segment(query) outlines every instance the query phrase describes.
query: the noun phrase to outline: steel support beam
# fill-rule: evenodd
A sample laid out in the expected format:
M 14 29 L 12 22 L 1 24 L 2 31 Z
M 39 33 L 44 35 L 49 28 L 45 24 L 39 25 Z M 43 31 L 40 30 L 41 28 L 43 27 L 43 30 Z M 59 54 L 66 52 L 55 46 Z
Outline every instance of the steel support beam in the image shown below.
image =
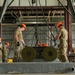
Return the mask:
M 14 0 L 4 0 L 4 1 L 1 14 L 0 18 L 0 22 L 1 24 L 2 20 L 7 8 Z
M 0 22 L 0 39 L 2 36 L 2 26 Z
M 36 9 L 36 22 L 37 24 L 35 26 L 35 34 L 36 42 L 35 47 L 37 45 L 39 40 L 38 35 L 38 9 Z M 36 8 L 37 6 L 37 0 L 36 1 L 34 0 L 36 3 Z
M 68 54 L 70 50 L 72 53 L 72 18 L 70 14 L 66 11 L 65 12 L 65 22 L 66 28 L 68 31 Z M 69 4 L 68 6 L 68 10 L 70 11 Z
M 75 19 L 75 15 L 74 6 L 72 2 L 72 0 L 67 0 L 67 3 L 71 11 L 71 15 L 72 14 L 74 19 Z

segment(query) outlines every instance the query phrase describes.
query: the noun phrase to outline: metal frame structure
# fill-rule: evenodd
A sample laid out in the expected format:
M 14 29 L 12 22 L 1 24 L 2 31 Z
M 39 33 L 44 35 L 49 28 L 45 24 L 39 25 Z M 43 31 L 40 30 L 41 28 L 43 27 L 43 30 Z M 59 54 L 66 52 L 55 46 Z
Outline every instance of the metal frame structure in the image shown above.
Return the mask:
M 4 0 L 3 6 L 1 11 L 0 20 L 0 37 L 2 36 L 1 32 L 2 34 L 2 28 L 1 24 L 2 20 L 7 8 L 14 0 Z
M 53 73 L 51 72 L 56 73 L 60 73 L 58 72 L 63 73 L 75 73 L 75 70 L 74 72 L 75 68 L 73 67 L 75 67 L 74 63 L 55 63 L 51 62 L 53 63 L 46 62 L 42 63 L 44 62 L 39 63 L 41 62 L 34 62 L 36 63 L 32 62 L 28 62 L 30 63 L 26 62 L 24 63 L 14 63 L 10 64 L 6 63 L 1 63 L 0 66 L 0 73 L 10 73 L 15 70 L 22 73 L 49 73 L 49 72 Z M 47 10 L 52 10 L 50 11 L 57 10 L 64 10 L 65 12 L 64 16 L 65 16 L 64 20 L 65 19 L 66 30 L 67 29 L 69 33 L 69 39 L 68 42 L 69 40 L 68 47 L 69 47 L 68 50 L 71 51 L 72 49 L 72 39 L 71 32 L 72 34 L 71 25 L 71 17 L 67 11 L 66 13 L 66 11 L 64 8 L 60 7 L 51 7 L 47 6 L 49 7 L 42 7 L 42 9 Z M 14 1 L 15 0 L 9 0 L 11 1 L 7 0 L 4 0 L 3 8 L 1 9 L 3 9 L 1 14 L 0 21 L 0 38 L 1 36 L 2 30 L 1 25 L 3 17 L 5 13 L 6 9 L 9 11 L 13 10 L 14 11 L 22 10 L 22 11 L 26 10 L 24 11 L 29 10 L 31 10 L 31 7 L 10 7 L 8 9 L 6 8 L 8 7 L 10 3 Z M 40 7 L 32 7 L 34 10 L 38 9 L 39 11 Z M 8 68 L 9 69 L 6 68 L 7 66 Z M 36 37 L 37 39 L 37 34 Z
M 0 22 L 1 24 L 2 20 L 7 8 L 14 0 L 4 0 L 4 1 L 1 14 L 0 18 Z
M 2 20 L 8 6 L 15 0 L 4 0 L 3 7 L 2 8 L 1 16 L 0 16 L 0 37 L 1 37 L 1 33 L 2 31 L 1 30 L 3 29 L 1 28 L 1 22 L 2 22 Z M 66 13 L 66 21 L 65 21 L 66 27 L 67 27 L 69 33 L 71 33 L 71 21 L 69 22 L 69 18 L 71 18 L 71 17 L 68 17 L 69 15 L 68 13 Z M 70 48 L 68 48 L 70 52 L 72 50 L 72 47 L 71 44 L 72 44 L 72 37 L 71 37 L 71 34 L 69 34 L 69 40 L 68 41 L 69 41 L 69 43 L 68 45 Z M 74 9 L 73 9 L 72 1 L 71 0 L 67 0 L 68 3 L 70 4 L 68 6 L 70 6 L 70 8 L 73 15 L 74 15 Z M 50 7 L 45 7 L 45 8 L 50 8 Z M 12 8 L 10 10 L 15 10 Z M 58 9 L 59 11 L 61 8 Z M 35 9 L 38 7 L 35 7 Z M 19 9 L 16 9 L 16 10 L 19 10 Z M 22 8 L 23 10 L 25 10 Z M 57 9 L 56 7 L 55 9 Z M 67 22 L 69 23 L 67 24 Z M 67 25 L 69 25 L 68 27 Z M 37 3 L 36 4 L 37 4 Z M 17 8 L 18 8 L 18 7 Z M 51 7 L 52 8 L 52 7 Z M 26 9 L 25 9 L 26 10 Z M 68 15 L 68 16 L 67 16 Z M 70 27 L 70 28 L 69 28 Z
M 10 12 L 11 11 L 15 11 L 15 12 L 20 10 L 23 11 L 25 10 L 26 11 L 32 10 L 30 9 L 32 8 L 35 12 L 37 8 L 39 11 L 40 9 L 39 5 L 38 7 L 11 7 L 10 7 L 6 10 Z M 46 6 L 45 8 L 45 6 L 41 8 L 45 11 L 47 11 L 52 10 L 50 11 L 58 10 L 56 11 L 60 10 L 59 11 L 63 10 L 65 12 L 67 11 L 62 7 L 55 7 L 51 6 L 53 7 Z M 66 15 L 64 14 L 62 15 L 65 15 L 65 19 L 64 17 L 65 21 L 66 29 L 68 29 L 68 27 L 67 25 L 70 25 L 72 23 L 68 24 L 66 23 L 69 22 L 69 18 L 66 16 L 70 14 L 68 13 L 66 13 Z M 69 34 L 69 40 L 68 40 L 70 44 L 70 45 L 68 43 L 68 47 L 70 47 L 69 49 L 70 52 L 72 49 L 73 48 L 69 46 L 71 46 L 72 42 L 71 41 L 71 34 Z M 48 25 L 52 24 L 56 24 L 58 22 L 54 23 L 51 22 L 47 24 L 50 24 Z M 67 31 L 70 33 L 71 33 L 71 30 L 70 32 L 71 28 L 69 28 L 70 30 Z M 53 15 L 52 12 L 50 16 Z M 57 14 L 55 15 L 59 15 L 61 14 Z M 47 23 L 43 24 L 45 23 L 42 24 L 45 25 Z M 39 22 L 38 25 L 40 24 Z M 51 18 L 50 17 L 50 19 L 51 19 Z M 30 25 L 30 24 L 29 23 L 29 25 Z
M 38 25 L 38 26 L 48 26 L 49 27 L 49 26 L 54 26 L 57 23 L 57 21 L 54 22 L 52 22 L 52 18 L 54 18 L 54 17 L 57 18 L 57 17 L 60 17 L 60 12 L 59 11 L 63 11 L 62 13 L 62 16 L 64 18 L 64 9 L 61 7 L 56 6 L 56 7 L 49 7 L 49 6 L 46 7 L 44 6 L 44 7 L 41 7 L 41 8 L 38 6 L 37 7 L 32 6 L 32 7 L 10 7 L 7 9 L 7 11 L 4 17 L 6 17 L 6 15 L 11 15 L 11 18 L 10 18 L 10 16 L 9 16 L 9 18 L 7 17 L 7 18 L 5 18 L 6 19 L 5 21 L 8 19 L 8 21 L 12 21 L 13 16 L 11 15 L 11 12 L 13 12 L 16 13 L 17 16 L 19 14 L 19 10 L 21 13 L 20 14 L 21 17 L 20 17 L 20 20 L 21 20 L 21 18 L 23 19 L 23 18 L 26 18 L 26 20 L 25 21 L 23 21 L 23 23 L 25 22 L 27 24 L 27 26 L 34 26 L 34 25 Z M 43 22 L 38 22 L 38 20 L 43 19 Z M 31 22 L 32 19 L 35 19 L 36 22 Z M 41 11 L 42 8 L 44 12 L 44 16 L 43 13 Z M 48 19 L 49 16 L 49 22 L 46 21 L 46 19 Z M 26 22 L 27 19 L 28 19 L 28 21 L 30 21 L 30 22 Z M 38 14 L 36 14 L 36 11 L 38 11 Z M 51 11 L 51 13 L 49 14 L 49 11 Z M 16 18 L 13 19 L 13 20 L 16 20 Z M 31 8 L 33 12 L 31 12 Z M 43 15 L 43 16 L 39 16 L 39 15 Z M 30 15 L 29 17 L 28 14 Z M 57 12 L 55 13 L 55 11 Z M 50 32 L 52 31 L 50 30 Z M 36 37 L 37 39 L 39 39 Z M 12 22 L 12 23 L 14 23 Z M 37 10 L 36 10 L 37 9 Z M 58 10 L 59 9 L 59 10 Z M 58 12 L 58 13 L 57 13 Z M 54 13 L 55 13 L 55 14 Z M 31 16 L 32 15 L 32 16 Z M 37 15 L 38 15 L 38 16 Z M 15 16 L 16 17 L 16 16 Z M 30 18 L 29 18 L 30 17 Z M 11 19 L 11 20 L 10 19 Z M 31 20 L 30 20 L 31 19 Z M 49 29 L 49 28 L 48 28 Z

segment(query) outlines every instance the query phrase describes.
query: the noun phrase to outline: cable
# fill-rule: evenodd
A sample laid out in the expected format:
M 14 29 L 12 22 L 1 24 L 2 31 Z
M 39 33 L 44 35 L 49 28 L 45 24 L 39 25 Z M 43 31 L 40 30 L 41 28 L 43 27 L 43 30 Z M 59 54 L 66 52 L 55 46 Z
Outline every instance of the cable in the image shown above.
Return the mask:
M 17 16 L 14 15 L 12 11 L 11 10 L 11 15 L 16 19 L 18 20 Z
M 35 28 L 33 28 L 27 33 L 28 34 L 24 36 L 24 38 L 28 36 L 27 35 Z
M 39 39 L 38 39 L 37 35 L 39 34 L 37 33 L 37 28 L 36 27 L 34 27 L 35 28 L 35 33 L 34 34 L 35 34 L 35 38 L 36 38 L 36 45 Z M 36 21 L 37 21 L 37 17 L 38 16 L 36 12 Z M 33 9 L 31 9 L 31 14 L 33 12 Z M 31 6 L 30 1 L 28 0 L 30 6 Z M 36 0 L 33 0 L 33 2 Z M 36 1 L 37 2 L 37 1 Z M 36 25 L 35 25 L 36 26 Z M 38 25 L 37 26 L 38 26 Z
M 46 35 L 51 41 L 55 41 L 51 38 L 44 32 L 39 28 L 39 30 L 43 32 L 45 36 Z M 59 44 L 55 43 L 54 46 L 58 45 Z
M 29 0 L 28 1 L 30 7 L 32 6 Z M 33 11 L 32 7 L 31 10 L 31 15 Z
M 43 17 L 45 20 L 49 30 L 51 32 L 51 28 L 49 28 L 49 26 L 47 22 L 47 18 L 46 20 L 44 16 L 45 16 L 43 9 L 41 8 L 42 13 L 43 13 Z M 55 44 L 53 45 L 56 46 L 56 41 L 52 40 Z M 51 33 L 51 34 L 54 40 L 54 35 Z M 40 8 L 41 6 L 40 0 L 39 1 L 39 2 Z
M 57 0 L 63 7 L 69 14 L 73 17 L 73 16 L 65 6 L 58 0 Z
M 35 2 L 35 0 L 32 0 L 32 4 L 36 3 Z
M 31 6 L 30 1 L 28 0 L 29 5 Z

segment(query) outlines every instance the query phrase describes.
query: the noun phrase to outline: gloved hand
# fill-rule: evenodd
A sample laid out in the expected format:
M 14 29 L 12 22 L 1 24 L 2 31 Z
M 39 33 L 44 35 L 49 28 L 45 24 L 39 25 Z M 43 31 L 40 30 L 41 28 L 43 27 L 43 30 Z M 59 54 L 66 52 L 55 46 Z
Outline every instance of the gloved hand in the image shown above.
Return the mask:
M 53 41 L 55 42 L 56 41 L 54 37 Z
M 20 42 L 15 43 L 18 45 L 16 46 L 20 46 Z
M 58 46 L 59 48 L 59 45 Z
M 27 45 L 24 46 L 27 47 Z

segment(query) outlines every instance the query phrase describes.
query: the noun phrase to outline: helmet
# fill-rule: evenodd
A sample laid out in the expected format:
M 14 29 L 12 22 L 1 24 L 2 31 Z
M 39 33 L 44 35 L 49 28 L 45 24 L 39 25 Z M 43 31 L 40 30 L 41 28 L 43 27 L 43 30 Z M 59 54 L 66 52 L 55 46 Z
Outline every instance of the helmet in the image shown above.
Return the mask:
M 57 25 L 58 28 L 61 24 L 62 26 L 62 22 L 58 22 Z
M 46 43 L 42 43 L 42 46 L 46 45 L 44 44 Z
M 22 28 L 23 26 L 26 31 L 26 24 L 22 23 L 21 26 Z
M 38 42 L 37 46 L 41 46 L 40 42 L 39 44 Z
M 42 43 L 43 48 L 44 47 L 47 47 L 49 45 L 45 43 Z
M 6 42 L 5 45 L 9 46 L 10 45 L 9 42 Z
M 49 45 L 47 44 L 43 45 L 46 47 Z

